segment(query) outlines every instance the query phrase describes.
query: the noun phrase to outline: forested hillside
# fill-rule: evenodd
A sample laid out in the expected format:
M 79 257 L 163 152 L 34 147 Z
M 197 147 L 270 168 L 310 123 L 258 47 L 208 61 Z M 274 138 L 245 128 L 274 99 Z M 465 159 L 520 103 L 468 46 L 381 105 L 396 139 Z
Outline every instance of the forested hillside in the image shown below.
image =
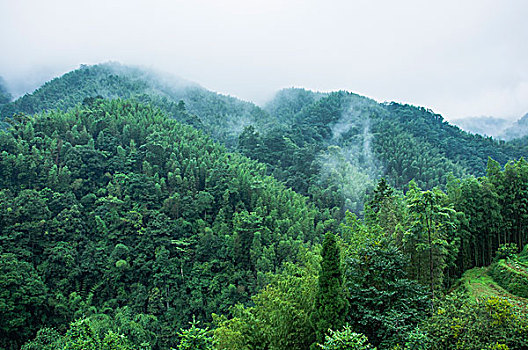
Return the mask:
M 168 113 L 177 115 L 180 108 L 179 101 L 184 101 L 186 108 L 199 118 L 180 121 L 204 130 L 215 138 L 231 146 L 236 143 L 236 137 L 245 125 L 265 126 L 269 121 L 268 115 L 255 105 L 235 98 L 214 93 L 182 79 L 160 74 L 154 71 L 121 65 L 117 63 L 106 63 L 92 66 L 81 66 L 80 68 L 48 82 L 31 94 L 27 94 L 1 109 L 1 116 L 5 118 L 17 113 L 33 114 L 41 111 L 58 109 L 65 110 L 72 108 L 87 98 L 100 96 L 104 98 L 133 98 L 141 102 L 148 103 L 161 108 Z
M 4 118 L 20 113 L 30 114 L 45 110 L 68 110 L 85 99 L 100 96 L 106 98 L 133 98 L 137 101 L 157 106 L 177 120 L 201 130 L 229 148 L 266 164 L 268 173 L 298 192 L 308 196 L 319 208 L 332 210 L 334 216 L 340 220 L 348 209 L 362 216 L 365 197 L 383 175 L 397 189 L 402 189 L 413 178 L 421 187 L 429 189 L 437 185 L 445 186 L 449 172 L 458 177 L 468 175 L 482 176 L 489 156 L 503 165 L 508 161 L 526 155 L 526 145 L 518 143 L 508 143 L 466 133 L 444 121 L 441 116 L 423 108 L 394 103 L 380 104 L 370 99 L 348 92 L 318 93 L 302 89 L 288 89 L 278 92 L 274 99 L 261 108 L 247 102 L 214 93 L 181 79 L 167 77 L 152 71 L 110 63 L 92 66 L 85 66 L 47 83 L 36 91 L 4 106 L 0 112 Z
M 80 68 L 48 83 L 34 93 L 2 106 L 3 127 L 0 131 L 0 349 L 49 350 L 213 349 L 217 350 L 414 349 L 528 349 L 527 265 L 528 247 L 528 164 L 524 159 L 526 140 L 507 143 L 462 132 L 428 109 L 394 103 L 381 104 L 350 92 L 318 93 L 302 89 L 284 89 L 263 108 L 177 80 L 167 81 L 153 72 L 111 64 Z
M 265 175 L 263 166 L 238 155 L 228 153 L 201 133 L 167 118 L 156 109 L 121 100 L 106 102 L 96 99 L 69 112 L 51 112 L 12 121 L 8 131 L 0 134 L 0 226 L 2 270 L 0 286 L 11 295 L 1 303 L 2 325 L 0 332 L 3 346 L 19 345 L 43 325 L 61 330 L 77 317 L 104 313 L 110 316 L 142 317 L 159 334 L 151 346 L 165 348 L 175 342 L 176 330 L 195 316 L 197 320 L 210 321 L 212 312 L 224 313 L 237 302 L 246 303 L 251 295 L 267 282 L 266 273 L 279 271 L 285 261 L 295 262 L 300 251 L 318 241 L 325 231 L 335 226 L 301 197 Z
M 468 175 L 484 175 L 489 156 L 504 165 L 509 159 L 517 159 L 527 153 L 525 148 L 466 133 L 444 121 L 441 116 L 425 109 L 396 103 L 379 104 L 370 99 L 346 92 L 336 92 L 320 98 L 307 98 L 305 92 L 298 95 L 297 104 L 307 100 L 310 104 L 289 108 L 292 104 L 291 99 L 284 101 L 283 94 L 278 94 L 278 100 L 271 103 L 276 111 L 283 114 L 276 116 L 277 120 L 293 120 L 289 125 L 280 124 L 264 134 L 248 127 L 240 137 L 239 148 L 242 153 L 271 165 L 273 174 L 298 192 L 309 195 L 321 207 L 348 209 L 358 213 L 362 211 L 365 194 L 381 176 L 385 176 L 392 185 L 401 189 L 413 178 L 421 187 L 428 188 L 446 185 L 449 173 L 458 177 Z M 282 103 L 286 106 L 282 109 L 276 106 Z

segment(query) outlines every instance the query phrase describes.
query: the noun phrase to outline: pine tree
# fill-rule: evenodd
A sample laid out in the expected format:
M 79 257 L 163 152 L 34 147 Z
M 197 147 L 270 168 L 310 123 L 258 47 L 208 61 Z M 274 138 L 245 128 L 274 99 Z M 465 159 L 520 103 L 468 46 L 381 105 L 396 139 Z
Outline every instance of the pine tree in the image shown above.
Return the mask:
M 348 308 L 348 304 L 344 294 L 343 285 L 343 277 L 340 264 L 340 251 L 336 241 L 336 237 L 331 233 L 327 233 L 324 240 L 321 254 L 322 258 L 321 266 L 321 270 L 318 281 L 318 291 L 316 295 L 315 306 L 314 310 L 311 316 L 311 322 L 316 334 L 316 342 L 322 344 L 329 330 L 339 330 L 344 326 L 346 313 Z M 311 347 L 316 350 L 317 346 L 315 342 Z
M 193 321 L 189 323 L 192 326 L 188 329 L 184 330 L 183 329 L 178 332 L 178 336 L 180 340 L 180 342 L 177 347 L 178 350 L 208 350 L 213 348 L 213 339 L 209 334 L 209 330 L 206 328 L 199 328 L 199 322 L 193 317 Z

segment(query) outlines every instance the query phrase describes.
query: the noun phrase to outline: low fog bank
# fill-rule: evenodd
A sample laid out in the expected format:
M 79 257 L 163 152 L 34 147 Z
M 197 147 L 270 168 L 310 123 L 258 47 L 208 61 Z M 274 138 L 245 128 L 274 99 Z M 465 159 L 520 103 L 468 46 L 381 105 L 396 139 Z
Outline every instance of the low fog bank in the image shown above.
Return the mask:
M 331 183 L 345 196 L 345 209 L 360 214 L 363 210 L 367 193 L 373 188 L 383 173 L 383 167 L 373 151 L 373 143 L 375 135 L 371 131 L 372 120 L 371 115 L 374 111 L 383 112 L 381 108 L 372 100 L 358 97 L 352 99 L 349 107 L 345 109 L 340 118 L 332 127 L 333 139 L 334 144 L 318 157 L 318 161 L 321 165 L 321 183 Z
M 38 65 L 34 66 L 29 69 L 15 69 L 6 71 L 3 73 L 3 77 L 6 88 L 15 100 L 23 95 L 32 93 L 47 82 L 80 67 L 80 63 L 76 65 Z
M 117 75 L 125 76 L 148 85 L 148 93 L 153 93 L 173 99 L 186 99 L 184 91 L 189 88 L 204 89 L 201 85 L 177 75 L 143 65 L 130 65 L 112 61 L 100 64 L 110 69 Z M 33 92 L 45 83 L 70 71 L 85 66 L 84 64 L 74 66 L 64 64 L 58 65 L 39 65 L 27 70 L 10 70 L 3 76 L 4 81 L 0 83 L 1 104 Z M 450 120 L 450 123 L 458 126 L 465 131 L 504 140 L 509 140 L 527 135 L 528 129 L 525 124 L 512 119 L 489 117 L 469 117 Z M 257 104 L 273 115 L 287 115 L 292 116 L 299 112 L 301 108 L 325 96 L 329 92 L 317 92 L 301 88 L 290 88 L 280 90 L 267 103 Z M 235 134 L 239 134 L 245 126 L 251 124 L 252 120 L 251 116 L 252 108 L 244 105 L 245 110 L 241 118 L 229 118 Z M 333 128 L 335 138 L 339 138 L 342 134 L 347 132 L 346 127 L 356 127 L 345 118 L 351 118 L 353 113 L 358 113 L 351 110 L 348 117 L 344 116 Z M 221 91 L 213 91 L 208 87 L 204 88 L 227 97 L 232 97 L 229 92 Z M 277 111 L 275 106 L 281 106 L 283 110 Z M 255 101 L 245 101 L 257 106 Z M 193 104 L 190 100 L 189 108 L 193 109 Z

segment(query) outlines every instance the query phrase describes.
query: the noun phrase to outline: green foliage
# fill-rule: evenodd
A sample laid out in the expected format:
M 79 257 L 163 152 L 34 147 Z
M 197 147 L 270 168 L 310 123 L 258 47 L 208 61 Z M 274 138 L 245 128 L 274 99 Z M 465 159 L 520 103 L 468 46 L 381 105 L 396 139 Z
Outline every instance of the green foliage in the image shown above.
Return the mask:
M 495 258 L 498 260 L 503 259 L 507 259 L 507 260 L 516 258 L 518 250 L 517 244 L 513 243 L 507 243 L 500 246 L 499 247 L 496 253 Z
M 460 248 L 456 263 L 457 267 L 451 274 L 459 275 L 464 271 L 475 266 L 486 266 L 494 262 L 494 255 L 501 246 L 510 247 L 508 255 L 514 254 L 513 247 L 522 247 L 528 239 L 526 227 L 528 226 L 526 204 L 526 195 L 528 187 L 528 164 L 522 159 L 510 162 L 502 170 L 499 163 L 489 158 L 487 169 L 487 176 L 478 179 L 470 178 L 459 180 L 452 179 L 448 185 L 448 193 L 451 201 L 457 213 L 458 238 L 460 239 Z
M 155 317 L 159 323 L 156 345 L 148 335 L 142 340 L 128 337 L 136 346 L 144 341 L 163 349 L 176 344 L 176 330 L 196 315 L 197 320 L 210 321 L 213 312 L 226 313 L 237 303 L 250 303 L 250 297 L 265 285 L 267 272 L 279 272 L 284 262 L 296 262 L 298 253 L 318 241 L 323 231 L 333 224 L 329 214 L 320 213 L 302 197 L 267 176 L 262 165 L 236 154 L 231 154 L 198 131 L 169 119 L 159 110 L 128 101 L 93 99 L 69 112 L 50 112 L 23 119 L 12 119 L 8 129 L 0 133 L 0 220 L 1 254 L 10 262 L 2 265 L 4 276 L 16 276 L 5 280 L 5 317 L 3 341 L 19 345 L 43 326 L 55 327 L 62 332 L 73 319 L 128 307 L 131 321 L 141 314 Z
M 528 244 L 526 244 L 521 252 L 520 254 L 519 252 L 518 260 L 523 263 L 528 263 Z
M 234 317 L 230 319 L 220 316 L 215 316 L 215 322 L 217 326 L 214 331 L 217 349 L 250 349 L 299 350 L 306 349 L 313 343 L 315 335 L 310 322 L 310 314 L 312 310 L 314 297 L 317 289 L 317 278 L 318 262 L 315 255 L 308 253 L 304 256 L 304 262 L 303 267 L 288 263 L 282 273 L 271 277 L 271 282 L 268 286 L 253 297 L 254 307 L 245 308 L 240 305 L 233 310 Z
M 326 335 L 324 344 L 320 345 L 320 348 L 324 350 L 360 350 L 373 349 L 373 347 L 369 344 L 366 336 L 361 334 L 356 333 L 351 330 L 350 326 L 346 325 L 344 329 L 339 331 L 335 331 L 331 330 L 329 335 Z
M 435 295 L 435 290 L 441 290 L 445 281 L 444 272 L 446 267 L 454 264 L 458 251 L 459 243 L 455 234 L 456 224 L 456 211 L 451 208 L 446 194 L 436 188 L 428 191 L 423 191 L 411 181 L 406 197 L 406 202 L 408 206 L 408 228 L 402 240 L 403 244 L 403 250 L 410 258 L 409 271 L 411 276 L 421 283 L 430 287 L 431 303 L 434 303 Z
M 417 327 L 408 333 L 407 333 L 403 348 L 399 345 L 401 344 L 397 344 L 394 348 L 399 349 L 401 348 L 411 350 L 427 350 L 431 349 L 432 345 L 431 340 L 426 332 Z
M 383 177 L 378 183 L 365 207 L 365 222 L 371 231 L 377 231 L 378 235 L 382 235 L 392 239 L 397 240 L 402 238 L 402 232 L 405 228 L 406 203 L 404 201 L 401 194 L 395 193 L 394 189 L 389 186 Z M 397 243 L 401 246 L 401 240 Z
M 331 233 L 327 233 L 323 242 L 321 254 L 321 270 L 318 280 L 318 289 L 315 298 L 315 308 L 311 316 L 311 321 L 316 334 L 316 338 L 319 343 L 323 342 L 329 329 L 339 329 L 345 325 L 345 317 L 348 307 L 348 303 L 345 297 L 343 282 L 343 276 L 340 259 L 340 251 L 335 236 Z
M 385 178 L 381 178 L 373 192 L 372 198 L 368 203 L 373 215 L 378 214 L 386 204 L 393 196 L 394 191 L 386 182 Z
M 36 337 L 31 341 L 25 344 L 20 348 L 23 350 L 51 350 L 62 349 L 64 346 L 64 342 L 63 338 L 55 329 L 49 328 L 41 328 L 37 333 Z
M 346 320 L 355 331 L 365 334 L 371 343 L 383 349 L 402 341 L 404 336 L 426 317 L 429 306 L 428 296 L 425 288 L 416 282 L 408 278 L 406 271 L 406 261 L 401 253 L 386 240 L 381 242 L 372 242 L 358 251 L 357 257 L 353 257 L 347 261 L 347 288 L 350 307 Z
M 41 328 L 34 339 L 23 345 L 22 349 L 26 350 L 39 349 L 59 350 L 68 349 L 83 349 L 118 350 L 139 349 L 143 350 L 156 349 L 157 337 L 157 320 L 151 316 L 140 314 L 134 314 L 127 308 L 117 310 L 112 317 L 106 314 L 96 314 L 86 318 L 81 318 L 71 323 L 63 335 L 59 334 L 55 329 L 47 328 Z
M 41 320 L 45 318 L 46 308 L 45 304 L 47 289 L 44 283 L 31 264 L 17 258 L 15 254 L 9 253 L 2 253 L 0 256 L 0 321 L 0 347 L 7 348 L 14 348 L 20 344 L 37 330 Z
M 257 320 L 251 309 L 246 309 L 241 305 L 237 305 L 232 311 L 233 317 L 229 319 L 223 315 L 213 315 L 216 326 L 214 332 L 215 346 L 221 350 L 228 350 L 265 349 L 267 344 Z
M 208 350 L 213 349 L 213 338 L 209 335 L 210 331 L 206 328 L 199 328 L 199 321 L 196 321 L 194 317 L 192 322 L 190 322 L 191 327 L 187 329 L 182 330 L 177 334 L 180 339 L 179 343 L 177 347 L 178 350 Z
M 379 238 L 379 232 L 376 230 L 372 230 L 370 226 L 367 225 L 354 214 L 347 211 L 344 219 L 340 226 L 341 248 L 343 257 L 357 257 L 360 250 Z
M 69 349 L 75 350 L 92 349 L 101 349 L 101 339 L 98 337 L 96 332 L 93 328 L 89 321 L 85 319 L 81 319 L 72 323 L 69 328 L 65 335 L 64 340 L 64 346 Z
M 501 225 L 503 221 L 499 200 L 500 196 L 495 187 L 487 178 L 475 178 L 471 177 L 460 180 L 451 179 L 448 185 L 448 195 L 457 213 L 456 221 L 457 221 L 458 236 L 460 240 L 460 247 L 457 262 L 458 271 L 454 274 L 459 274 L 466 270 L 476 266 L 486 266 L 492 263 L 493 254 L 503 239 L 501 235 L 504 229 Z
M 470 298 L 474 300 L 481 300 L 490 297 L 495 297 L 506 298 L 512 300 L 514 299 L 521 304 L 524 302 L 520 298 L 513 295 L 496 283 L 489 273 L 490 267 L 481 268 L 474 268 L 465 272 L 459 282 L 455 286 L 459 290 L 466 294 Z
M 133 348 L 127 338 L 121 334 L 116 333 L 111 330 L 107 330 L 101 334 L 98 333 L 99 327 L 93 320 L 85 319 L 81 319 L 71 323 L 69 328 L 65 335 L 61 336 L 54 330 L 45 328 L 39 331 L 36 338 L 22 347 L 23 350 L 41 349 L 58 350 L 83 350 L 87 349 L 94 350 L 132 350 Z
M 515 243 L 519 248 L 524 246 L 528 239 L 528 232 L 526 228 L 528 224 L 528 164 L 522 157 L 517 161 L 511 161 L 507 163 L 502 171 L 498 163 L 491 160 L 488 165 L 488 177 L 490 182 L 494 185 L 499 196 L 502 218 L 501 227 L 502 238 L 497 247 L 505 243 Z
M 493 346 L 501 348 L 521 349 L 527 347 L 528 325 L 527 319 L 523 311 L 505 299 L 493 297 L 474 303 L 464 298 L 459 294 L 446 296 L 446 300 L 439 304 L 433 316 L 420 326 L 428 335 L 431 345 L 430 349 L 483 349 Z
M 524 298 L 528 298 L 528 266 L 520 262 L 513 260 L 499 260 L 490 267 L 489 273 L 498 284 L 509 292 L 513 294 Z

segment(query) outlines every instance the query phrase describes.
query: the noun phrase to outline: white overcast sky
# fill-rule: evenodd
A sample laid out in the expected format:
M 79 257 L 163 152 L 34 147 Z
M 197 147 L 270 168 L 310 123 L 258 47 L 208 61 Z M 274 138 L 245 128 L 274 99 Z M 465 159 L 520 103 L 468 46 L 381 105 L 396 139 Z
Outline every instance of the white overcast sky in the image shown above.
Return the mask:
M 0 0 L 0 74 L 16 93 L 77 67 L 82 63 L 88 64 L 111 61 L 145 66 L 172 73 L 216 91 L 260 103 L 266 102 L 279 88 L 296 86 L 323 91 L 345 89 L 383 101 L 400 101 L 428 107 L 450 119 L 484 115 L 517 119 L 528 112 L 528 0 L 451 0 L 355 1 L 267 0 L 263 1 L 241 0 L 122 0 L 47 0 Z

